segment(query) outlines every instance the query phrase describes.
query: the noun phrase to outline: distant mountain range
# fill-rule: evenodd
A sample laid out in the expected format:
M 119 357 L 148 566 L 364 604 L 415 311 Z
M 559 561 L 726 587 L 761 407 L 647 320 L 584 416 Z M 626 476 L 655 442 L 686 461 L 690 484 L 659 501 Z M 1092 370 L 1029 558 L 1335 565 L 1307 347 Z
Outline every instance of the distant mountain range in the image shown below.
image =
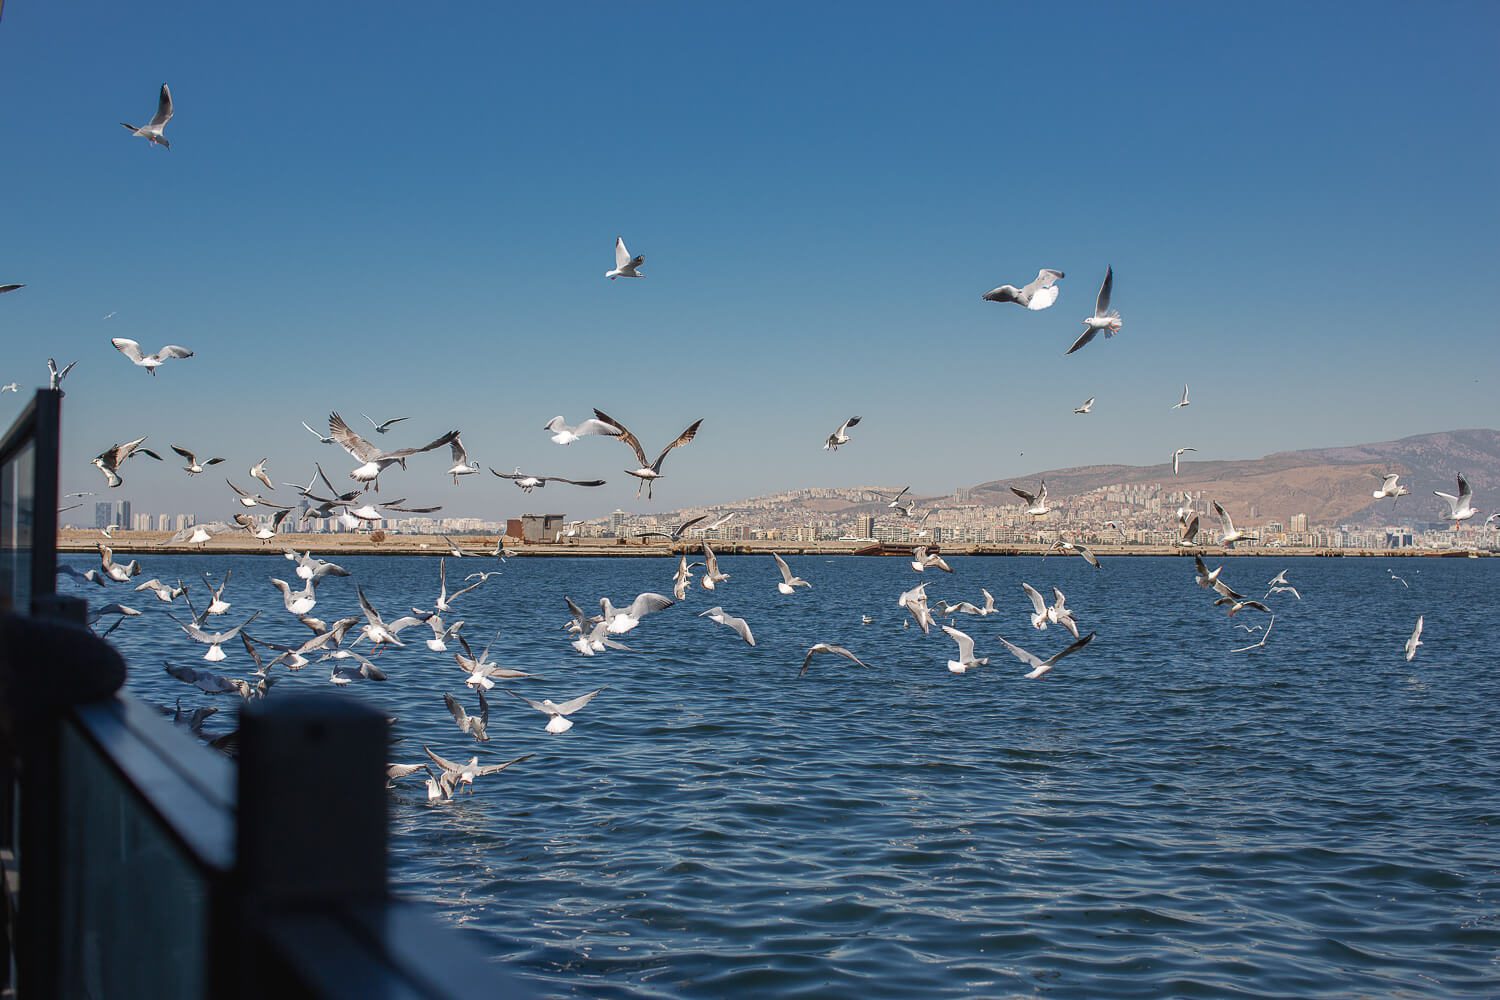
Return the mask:
M 1231 461 L 1191 461 L 1187 454 L 1175 478 L 1168 462 L 1152 466 L 1100 465 L 1040 471 L 1024 476 L 982 483 L 972 487 L 972 503 L 1008 506 L 1018 502 L 1008 487 L 1015 485 L 1030 490 L 1045 478 L 1051 497 L 1064 498 L 1114 484 L 1137 485 L 1159 484 L 1164 490 L 1193 491 L 1226 504 L 1237 521 L 1251 526 L 1268 521 L 1289 522 L 1293 514 L 1305 513 L 1313 524 L 1368 524 L 1435 521 L 1446 506 L 1432 491 L 1456 492 L 1456 474 L 1463 472 L 1476 493 L 1476 506 L 1487 513 L 1500 508 L 1500 430 L 1470 429 L 1419 435 L 1388 442 L 1277 453 L 1254 459 Z M 883 512 L 884 505 L 823 496 L 796 500 L 783 505 L 833 515 Z M 1379 485 L 1376 473 L 1399 473 L 1412 494 L 1393 505 L 1388 498 L 1377 503 L 1371 494 Z M 922 501 L 951 505 L 951 497 L 918 498 Z M 769 499 L 742 501 L 746 506 Z
M 1487 512 L 1500 508 L 1500 430 L 1472 429 L 1425 434 L 1380 443 L 1275 453 L 1255 460 L 1182 462 L 1179 476 L 1173 477 L 1169 463 L 1151 466 L 1104 465 L 1051 470 L 1009 480 L 983 483 L 973 488 L 974 500 L 987 503 L 1016 502 L 1008 487 L 1013 484 L 1030 489 L 1044 477 L 1053 496 L 1068 496 L 1116 483 L 1131 485 L 1159 483 L 1166 489 L 1200 491 L 1220 501 L 1249 523 L 1248 509 L 1256 508 L 1256 521 L 1288 521 L 1293 514 L 1305 513 L 1314 524 L 1381 523 L 1406 519 L 1434 520 L 1446 506 L 1432 491 L 1456 492 L 1456 475 L 1462 471 L 1476 494 L 1476 505 Z M 1375 501 L 1371 495 L 1379 484 L 1375 472 L 1400 473 L 1412 494 L 1398 502 L 1392 515 L 1392 500 Z

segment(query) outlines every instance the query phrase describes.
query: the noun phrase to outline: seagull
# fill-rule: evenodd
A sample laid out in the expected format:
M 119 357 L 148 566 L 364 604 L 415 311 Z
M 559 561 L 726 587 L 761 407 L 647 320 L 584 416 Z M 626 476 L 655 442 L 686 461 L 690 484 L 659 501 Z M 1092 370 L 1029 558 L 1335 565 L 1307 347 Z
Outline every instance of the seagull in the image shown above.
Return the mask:
M 711 591 L 715 590 L 718 583 L 726 581 L 730 578 L 730 574 L 720 572 L 718 567 L 717 558 L 705 540 L 703 544 L 704 572 L 700 581 L 703 588 Z
M 772 552 L 773 557 L 780 571 L 782 579 L 777 585 L 778 592 L 784 595 L 793 595 L 797 586 L 811 588 L 810 582 L 793 575 L 784 559 L 779 554 Z
M 1188 407 L 1190 404 L 1188 384 L 1185 384 L 1181 400 L 1169 408 L 1173 410 Z
M 253 515 L 245 513 L 236 514 L 233 519 L 243 527 L 254 537 L 264 542 L 268 542 L 277 536 L 282 523 L 290 513 L 290 509 L 280 509 L 272 517 L 269 525 L 260 523 Z
M 687 529 L 706 519 L 707 515 L 701 515 L 680 523 L 668 532 L 650 531 L 637 533 L 634 537 L 664 537 L 673 542 L 680 541 Z
M 316 599 L 313 580 L 308 579 L 301 591 L 294 592 L 286 582 L 277 578 L 273 578 L 269 581 L 282 593 L 284 606 L 288 612 L 299 617 L 305 615 L 315 607 Z
M 747 644 L 753 647 L 757 644 L 746 620 L 730 615 L 717 605 L 699 614 L 699 617 L 709 617 L 712 621 L 725 626 L 736 632 Z
M 465 594 L 476 589 L 484 583 L 483 579 L 459 590 L 450 595 L 447 590 L 446 581 L 446 558 L 440 558 L 440 590 L 434 605 L 436 612 L 441 613 L 447 613 L 453 610 L 452 603 Z
M 93 570 L 81 571 L 71 565 L 59 564 L 56 571 L 60 574 L 70 576 L 101 587 L 107 586 L 107 579 L 103 570 Z
M 1102 568 L 1099 560 L 1093 551 L 1089 547 L 1065 539 L 1060 536 L 1049 548 L 1049 552 L 1054 550 L 1066 553 L 1078 554 L 1090 565 L 1097 570 Z
M 627 474 L 640 480 L 636 496 L 640 497 L 641 487 L 645 488 L 648 500 L 652 497 L 651 489 L 654 480 L 663 476 L 660 471 L 663 460 L 673 449 L 687 444 L 693 440 L 702 422 L 702 417 L 692 424 L 673 441 L 664 448 L 654 462 L 648 464 L 645 453 L 638 439 L 620 423 L 596 408 L 594 412 L 598 419 L 617 428 L 620 432 L 616 437 L 632 449 L 640 462 L 640 467 L 635 470 L 625 470 Z
M 1247 652 L 1252 649 L 1263 648 L 1274 624 L 1274 613 L 1265 627 L 1262 635 L 1257 643 L 1230 650 L 1233 653 Z
M 361 413 L 372 425 L 377 433 L 386 434 L 394 424 L 410 419 L 409 417 L 405 416 L 389 419 L 383 422 L 377 422 L 366 414 Z
M 249 688 L 247 682 L 195 668 L 175 665 L 169 663 L 164 665 L 166 673 L 174 678 L 196 687 L 208 694 L 221 694 L 235 692 L 244 694 L 245 690 Z
M 204 463 L 199 463 L 193 452 L 174 444 L 170 448 L 180 456 L 186 459 L 187 464 L 184 469 L 190 476 L 200 474 L 209 466 L 221 463 L 226 460 L 218 457 L 208 459 Z
M 183 529 L 173 534 L 168 540 L 166 544 L 196 544 L 202 548 L 214 535 L 233 530 L 230 524 L 220 521 L 203 524 L 196 524 Z
M 605 276 L 611 280 L 621 277 L 639 278 L 644 276 L 639 271 L 639 267 L 644 264 L 644 255 L 639 255 L 632 257 L 627 249 L 622 236 L 617 236 L 615 247 L 615 268 L 606 272 Z
M 296 550 L 284 550 L 285 558 L 296 563 L 296 575 L 302 580 L 317 580 L 327 575 L 342 577 L 351 576 L 350 572 L 334 563 L 317 559 L 312 556 L 310 551 L 299 555 Z
M 620 428 L 604 421 L 594 418 L 586 419 L 576 426 L 568 426 L 563 415 L 557 415 L 544 426 L 544 430 L 551 432 L 551 442 L 561 445 L 569 445 L 583 437 L 592 435 L 619 436 Z
M 353 432 L 337 412 L 332 412 L 329 418 L 330 434 L 338 445 L 363 464 L 348 474 L 358 482 L 373 482 L 378 490 L 379 475 L 392 464 L 405 465 L 405 459 L 413 455 L 433 450 L 449 444 L 459 436 L 459 431 L 454 430 L 421 447 L 383 451 Z
M 805 675 L 814 656 L 820 653 L 831 653 L 845 658 L 862 667 L 868 667 L 857 656 L 842 646 L 819 642 L 810 647 L 807 652 L 798 675 L 799 678 Z
M 859 424 L 861 416 L 851 416 L 834 433 L 828 436 L 824 446 L 825 450 L 837 451 L 840 446 L 848 443 L 850 439 L 847 433 L 848 429 Z
M 1027 503 L 1024 513 L 1034 516 L 1045 516 L 1051 509 L 1047 502 L 1048 496 L 1044 479 L 1037 493 L 1033 494 L 1014 486 L 1010 487 L 1011 491 Z
M 925 588 L 927 584 L 923 583 L 912 589 L 901 594 L 898 599 L 898 606 L 908 611 L 925 634 L 929 634 L 934 620 L 928 605 L 928 600 Z
M 256 611 L 242 623 L 226 631 L 210 633 L 201 628 L 201 619 L 188 623 L 184 623 L 168 612 L 168 616 L 188 635 L 195 640 L 209 646 L 202 659 L 212 662 L 222 661 L 226 656 L 220 645 L 240 635 L 242 629 L 256 619 L 260 612 Z
M 531 675 L 523 671 L 503 667 L 488 658 L 490 649 L 499 629 L 478 656 L 474 656 L 472 649 L 462 635 L 457 636 L 464 653 L 454 655 L 456 663 L 468 674 L 465 680 L 466 685 L 477 690 L 494 688 L 495 684 L 494 678 L 509 679 L 528 679 Z
M 1444 520 L 1452 521 L 1456 529 L 1462 521 L 1469 519 L 1479 512 L 1472 507 L 1472 489 L 1462 473 L 1457 475 L 1458 495 L 1454 496 L 1440 491 L 1434 491 L 1434 495 L 1444 499 L 1448 502 L 1450 509 L 1449 513 L 1441 515 Z
M 394 782 L 400 779 L 411 775 L 419 771 L 427 770 L 431 782 L 431 773 L 426 764 L 388 764 L 386 769 L 387 783 L 388 788 L 394 787 Z
M 518 466 L 513 474 L 500 473 L 491 467 L 492 474 L 500 478 L 512 480 L 523 493 L 529 493 L 536 488 L 543 488 L 550 482 L 564 483 L 584 487 L 595 487 L 606 485 L 604 480 L 578 481 L 560 477 L 543 477 L 526 474 L 523 474 Z
M 264 498 L 258 494 L 252 495 L 226 478 L 226 483 L 238 496 L 240 505 L 248 508 L 252 508 L 258 505 L 282 511 L 291 510 L 289 506 L 276 504 Z
M 920 546 L 913 549 L 913 558 L 909 565 L 917 572 L 923 572 L 928 568 L 935 568 L 951 574 L 953 570 L 939 554 L 935 552 L 929 553 L 925 546 Z
M 1037 679 L 1049 672 L 1060 660 L 1088 645 L 1095 637 L 1096 632 L 1091 632 L 1087 635 L 1078 639 L 1064 649 L 1045 660 L 1041 659 L 1001 637 L 999 637 L 1002 644 L 1018 659 L 1032 667 L 1031 671 L 1024 675 L 1024 679 Z
M 1404 647 L 1405 653 L 1405 660 L 1409 662 L 1414 658 L 1417 648 L 1423 644 L 1420 638 L 1423 630 L 1425 616 L 1420 614 L 1415 626 Z
M 365 679 L 382 683 L 388 679 L 387 674 L 371 660 L 357 653 L 342 649 L 338 654 L 329 654 L 322 657 L 319 662 L 335 656 L 338 660 L 353 659 L 358 666 L 337 662 L 331 669 L 329 682 L 339 686 L 346 686 L 356 680 Z
M 437 614 L 433 614 L 426 623 L 432 628 L 434 635 L 432 639 L 425 640 L 425 644 L 429 650 L 436 652 L 447 652 L 447 640 L 455 638 L 464 625 L 464 621 L 460 620 L 449 626 L 445 625 L 442 620 Z
M 120 466 L 134 454 L 139 453 L 160 461 L 162 457 L 153 451 L 141 446 L 147 438 L 143 437 L 125 443 L 112 446 L 95 458 L 91 463 L 105 475 L 109 488 L 117 488 L 123 481 L 118 472 Z
M 155 376 L 155 370 L 167 360 L 177 358 L 186 358 L 194 356 L 194 352 L 187 348 L 177 345 L 166 345 L 154 354 L 143 355 L 138 342 L 127 338 L 114 338 L 110 341 L 116 348 L 137 366 L 145 368 L 151 375 Z
M 1228 546 L 1238 541 L 1253 540 L 1255 536 L 1235 528 L 1229 515 L 1218 501 L 1214 501 L 1212 505 L 1221 521 L 1222 529 L 1220 544 Z
M 275 488 L 268 475 L 266 467 L 269 458 L 263 458 L 257 463 L 251 467 L 248 474 L 253 478 L 261 482 L 269 489 L 273 491 Z
M 227 612 L 232 605 L 228 602 L 224 601 L 222 596 L 232 574 L 232 570 L 226 570 L 219 586 L 214 589 L 206 574 L 202 576 L 205 586 L 210 592 L 211 600 L 205 611 L 205 615 L 214 616 L 222 615 Z
M 1086 328 L 1064 355 L 1074 353 L 1092 341 L 1100 330 L 1104 330 L 1106 338 L 1114 336 L 1120 329 L 1122 324 L 1118 311 L 1110 308 L 1110 301 L 1112 286 L 1112 266 L 1107 271 L 1097 298 L 1093 316 L 1083 319 Z
M 689 564 L 685 553 L 680 556 L 679 566 L 674 577 L 673 595 L 675 600 L 680 601 L 685 599 L 693 578 L 691 572 L 692 568 L 702 566 L 701 562 Z
M 893 496 L 887 496 L 878 490 L 870 490 L 880 501 L 884 503 L 889 510 L 901 510 L 901 498 L 906 496 L 906 491 L 912 488 L 909 486 L 904 486 Z
M 450 444 L 452 464 L 446 474 L 453 476 L 454 486 L 458 485 L 459 477 L 479 473 L 480 465 L 476 462 L 470 463 L 465 449 L 459 437 L 455 436 Z
M 1066 276 L 1062 271 L 1044 268 L 1039 270 L 1036 279 L 1020 288 L 1007 284 L 1003 284 L 983 294 L 982 300 L 1000 303 L 1015 303 L 1034 311 L 1046 309 L 1056 301 L 1060 290 L 1054 283 Z
M 648 592 L 638 595 L 628 607 L 623 609 L 614 607 L 608 598 L 600 598 L 600 604 L 604 620 L 608 626 L 608 632 L 613 635 L 619 635 L 631 632 L 645 615 L 662 610 L 673 605 L 674 601 L 660 594 Z
M 1404 588 L 1409 589 L 1409 585 L 1405 579 L 1395 574 L 1393 570 L 1388 569 L 1388 573 L 1393 582 L 1401 582 Z
M 139 127 L 126 123 L 119 123 L 135 136 L 146 138 L 152 145 L 159 145 L 170 151 L 170 142 L 163 136 L 163 131 L 173 114 L 172 98 L 167 84 L 163 83 L 160 91 L 157 111 L 147 125 Z
M 947 666 L 950 671 L 957 674 L 963 674 L 971 667 L 989 664 L 989 657 L 975 658 L 975 645 L 973 639 L 965 633 L 950 626 L 944 625 L 941 630 L 956 642 L 958 647 L 958 659 L 947 661 Z
M 1280 586 L 1272 587 L 1265 596 L 1268 597 L 1272 594 L 1277 593 L 1288 592 L 1292 593 L 1297 600 L 1301 600 L 1300 592 L 1293 586 L 1288 585 L 1286 586 Z
M 330 436 L 323 436 L 321 433 L 314 429 L 304 421 L 302 421 L 302 426 L 319 439 L 320 443 L 325 444 L 335 444 L 334 439 Z
M 500 773 L 511 766 L 529 759 L 534 755 L 529 753 L 497 765 L 479 766 L 477 756 L 472 758 L 467 765 L 459 765 L 442 758 L 424 745 L 423 748 L 427 755 L 443 772 L 435 779 L 429 776 L 427 783 L 429 801 L 436 799 L 450 800 L 459 783 L 468 785 L 471 795 L 474 779 Z
M 451 694 L 444 692 L 444 702 L 461 732 L 472 735 L 477 742 L 488 742 L 489 738 L 486 731 L 489 719 L 489 706 L 483 691 L 480 687 L 477 692 L 480 709 L 478 716 L 469 716 L 458 700 Z
M 60 390 L 62 382 L 77 363 L 76 360 L 59 369 L 54 359 L 48 357 L 49 383 L 49 389 Z
M 1083 404 L 1073 409 L 1073 414 L 1089 414 L 1093 407 L 1095 401 L 1095 397 L 1089 397 Z
M 1022 581 L 1021 586 L 1033 605 L 1033 612 L 1030 617 L 1031 625 L 1038 630 L 1046 630 L 1050 619 L 1047 603 L 1043 595 L 1028 583 Z
M 1377 500 L 1389 497 L 1393 499 L 1393 507 L 1395 499 L 1401 496 L 1409 495 L 1410 491 L 1407 487 L 1397 484 L 1401 474 L 1394 474 L 1372 473 L 1378 478 L 1382 479 L 1382 485 L 1380 489 L 1372 493 L 1372 497 Z
M 18 382 L 13 382 L 11 383 L 0 386 L 0 392 L 8 392 L 19 393 L 20 386 Z
M 1182 547 L 1190 547 L 1197 545 L 1196 538 L 1199 529 L 1200 519 L 1195 513 L 1191 518 L 1182 524 L 1180 537 L 1177 544 Z
M 1117 532 L 1118 532 L 1122 540 L 1126 538 L 1126 532 L 1118 523 L 1112 520 L 1107 520 L 1103 523 L 1103 527 L 1107 529 L 1112 529 Z
M 424 623 L 430 615 L 414 616 L 406 616 L 387 623 L 369 602 L 361 587 L 357 585 L 357 595 L 358 601 L 367 621 L 361 630 L 361 635 L 376 646 L 388 644 L 400 647 L 405 645 L 398 638 L 399 631 L 412 625 Z
M 1177 476 L 1179 472 L 1179 464 L 1182 455 L 1188 452 L 1196 452 L 1197 448 L 1187 447 L 1175 449 L 1172 460 L 1172 464 L 1174 476 Z
M 736 515 L 736 512 L 732 511 L 725 514 L 714 522 L 706 527 L 703 531 L 711 531 L 716 530 L 721 527 Z
M 12 292 L 26 286 L 23 284 L 12 284 L 8 284 L 0 285 L 0 294 Z
M 1213 589 L 1218 595 L 1236 600 L 1241 599 L 1244 595 L 1236 592 L 1219 578 L 1223 569 L 1222 565 L 1211 571 L 1207 567 L 1201 556 L 1195 554 L 1195 582 L 1200 588 Z
M 177 598 L 186 594 L 186 590 L 179 579 L 176 587 L 162 583 L 158 578 L 153 578 L 136 586 L 135 591 L 151 591 L 162 603 L 171 603 Z
M 540 703 L 509 689 L 503 689 L 508 693 L 550 717 L 545 729 L 548 733 L 559 734 L 567 731 L 573 727 L 573 723 L 568 717 L 584 707 L 606 688 L 600 688 L 562 703 L 556 703 L 549 699 L 543 699 Z
M 1228 614 L 1231 618 L 1241 611 L 1247 608 L 1261 611 L 1269 614 L 1271 609 L 1261 602 L 1253 600 L 1242 600 L 1227 596 L 1218 598 L 1214 603 L 1215 606 L 1228 606 Z

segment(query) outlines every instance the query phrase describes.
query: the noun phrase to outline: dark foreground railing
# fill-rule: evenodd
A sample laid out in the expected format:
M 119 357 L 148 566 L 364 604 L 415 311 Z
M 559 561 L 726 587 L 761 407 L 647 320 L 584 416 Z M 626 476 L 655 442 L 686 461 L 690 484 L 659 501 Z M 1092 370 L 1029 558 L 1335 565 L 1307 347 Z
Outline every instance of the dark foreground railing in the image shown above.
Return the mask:
M 3 984 L 21 998 L 383 997 L 398 998 L 529 996 L 530 992 L 420 906 L 391 897 L 387 884 L 386 718 L 365 704 L 337 696 L 275 697 L 244 706 L 240 720 L 238 766 L 125 693 L 75 705 L 58 679 L 88 674 L 87 654 L 119 664 L 107 646 L 81 633 L 85 602 L 54 595 L 59 393 L 44 389 L 0 443 L 0 611 L 30 612 L 30 622 L 0 618 L 0 853 Z M 40 628 L 65 639 L 55 657 L 13 637 L 20 631 L 35 639 Z

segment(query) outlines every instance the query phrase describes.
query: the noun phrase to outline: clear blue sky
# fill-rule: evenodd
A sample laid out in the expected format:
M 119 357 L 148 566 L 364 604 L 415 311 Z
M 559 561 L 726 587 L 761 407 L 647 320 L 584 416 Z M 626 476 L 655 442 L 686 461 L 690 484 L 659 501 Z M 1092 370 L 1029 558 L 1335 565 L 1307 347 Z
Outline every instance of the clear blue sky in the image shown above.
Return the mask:
M 0 300 L 4 382 L 39 383 L 48 354 L 80 363 L 67 384 L 64 489 L 102 488 L 88 461 L 107 445 L 141 435 L 228 457 L 234 478 L 265 454 L 278 481 L 305 480 L 316 457 L 341 477 L 353 464 L 303 431 L 329 413 L 413 416 L 393 443 L 417 444 L 455 426 L 485 466 L 611 481 L 603 490 L 520 495 L 486 473 L 453 488 L 435 455 L 382 486 L 458 514 L 661 509 L 800 486 L 912 482 L 920 493 L 1077 463 L 1158 463 L 1183 444 L 1209 460 L 1495 424 L 1495 324 L 1500 5 L 944 4 L 935 10 L 907 5 L 72 3 L 8 0 L 0 26 L 1 280 L 29 286 Z M 625 448 L 602 439 L 556 448 L 539 429 L 554 413 L 578 420 L 595 405 L 628 423 L 652 451 L 701 415 L 699 440 L 668 459 L 655 503 L 635 503 Z M 134 459 L 116 496 L 142 509 L 232 514 L 223 480 Z M 1067 271 L 1058 305 L 1039 313 L 979 301 L 986 288 L 1029 279 L 1041 265 Z M 1110 263 L 1124 331 L 1064 359 Z M 152 379 L 110 348 L 113 335 L 197 350 Z M 149 119 L 164 80 L 177 101 L 167 153 L 117 125 Z M 605 281 L 617 232 L 647 258 L 645 281 Z M 850 447 L 825 454 L 821 439 L 854 412 L 866 418 Z M 1194 406 L 1168 412 L 1187 380 Z M 1070 409 L 1092 394 L 1095 414 L 1074 418 Z M 20 406 L 2 395 L 0 422 Z

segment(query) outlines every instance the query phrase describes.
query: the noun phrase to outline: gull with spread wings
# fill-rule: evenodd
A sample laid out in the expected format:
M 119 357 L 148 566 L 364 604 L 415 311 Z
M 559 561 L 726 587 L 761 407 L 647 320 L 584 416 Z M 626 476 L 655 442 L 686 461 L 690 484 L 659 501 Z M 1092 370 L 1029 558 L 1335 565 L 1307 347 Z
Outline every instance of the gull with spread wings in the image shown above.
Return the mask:
M 648 463 L 646 455 L 639 440 L 622 424 L 596 408 L 594 412 L 597 419 L 618 429 L 618 439 L 632 449 L 641 465 L 635 470 L 625 470 L 627 474 L 640 480 L 636 495 L 638 499 L 642 488 L 645 488 L 647 499 L 651 499 L 653 481 L 663 476 L 660 470 L 665 458 L 672 450 L 687 444 L 693 440 L 702 422 L 702 418 L 694 422 L 674 440 L 663 449 L 654 462 Z
M 491 467 L 492 474 L 500 478 L 510 480 L 523 492 L 529 494 L 534 488 L 544 488 L 548 482 L 564 483 L 582 487 L 595 487 L 606 485 L 604 480 L 578 481 L 556 476 L 546 477 L 522 473 L 520 467 L 516 467 L 515 472 L 510 474 L 501 473 Z
M 1122 324 L 1118 310 L 1112 309 L 1110 303 L 1112 288 L 1112 267 L 1108 268 L 1096 301 L 1096 307 L 1093 315 L 1084 319 L 1084 330 L 1064 355 L 1070 355 L 1090 343 L 1101 330 L 1105 333 L 1106 338 L 1113 337 L 1121 328 Z
M 458 430 L 451 431 L 439 438 L 423 446 L 384 451 L 352 431 L 337 411 L 329 415 L 330 435 L 337 444 L 363 464 L 349 473 L 349 477 L 359 482 L 373 482 L 378 491 L 380 474 L 391 465 L 398 464 L 405 468 L 405 460 L 413 455 L 433 450 L 449 444 L 460 436 Z

